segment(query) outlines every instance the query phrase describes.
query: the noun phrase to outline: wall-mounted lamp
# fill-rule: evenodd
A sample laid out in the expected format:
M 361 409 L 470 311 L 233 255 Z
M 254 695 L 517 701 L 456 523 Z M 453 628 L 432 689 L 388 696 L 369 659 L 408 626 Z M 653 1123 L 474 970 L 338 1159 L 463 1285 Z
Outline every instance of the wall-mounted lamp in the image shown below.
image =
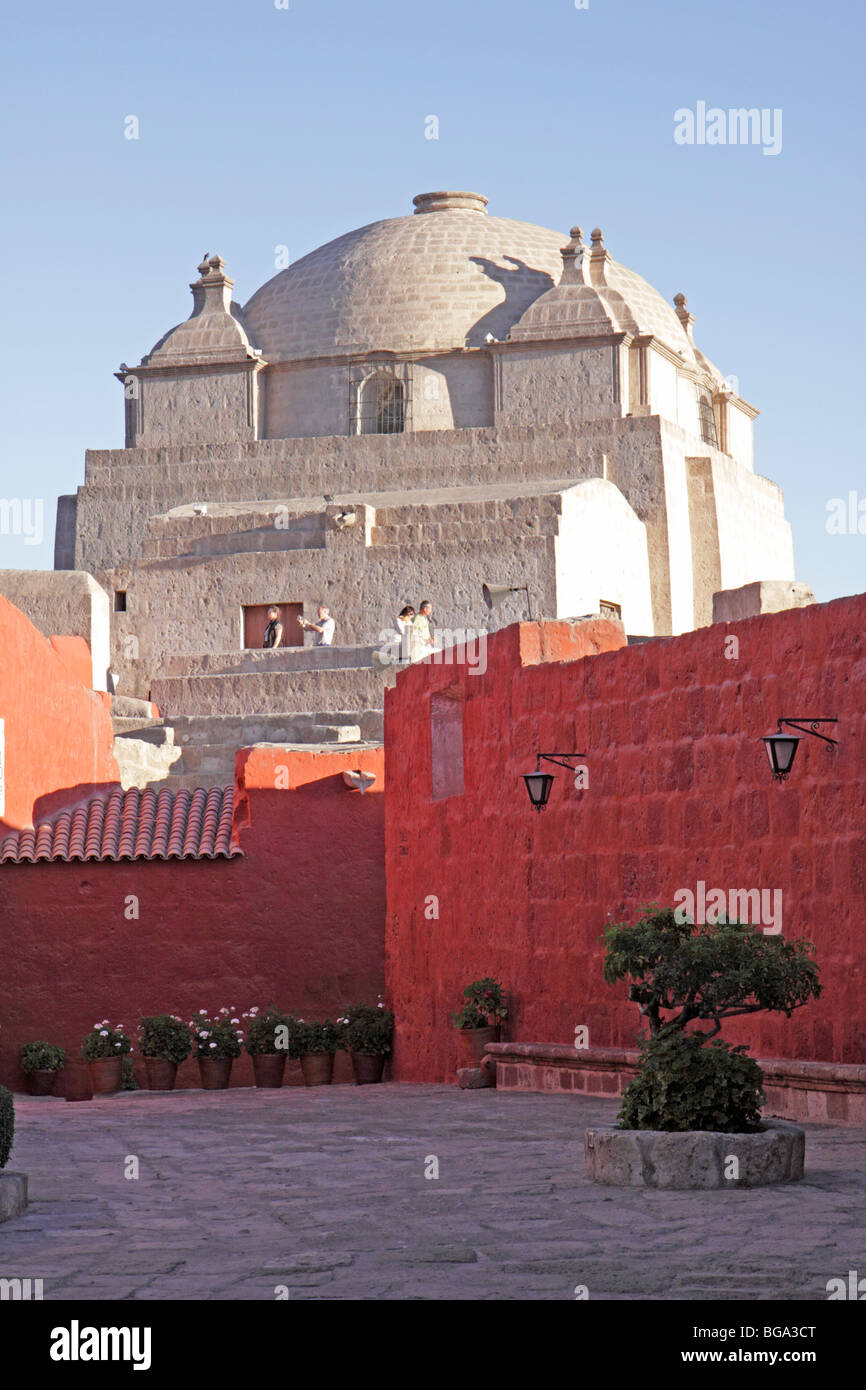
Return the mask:
M 553 774 L 540 771 L 540 762 L 544 760 L 563 767 L 570 771 L 576 770 L 568 760 L 586 757 L 584 753 L 577 752 L 573 753 L 538 753 L 535 771 L 522 776 L 532 805 L 539 813 L 547 804 L 554 779 Z
M 521 592 L 526 593 L 526 604 L 530 622 L 534 622 L 528 585 L 516 586 L 502 585 L 483 583 L 482 588 L 482 593 L 485 605 L 490 612 L 497 607 L 510 595 Z
M 802 734 L 813 736 L 820 739 L 829 745 L 836 746 L 838 741 L 818 732 L 816 727 L 821 724 L 837 723 L 838 719 L 834 717 L 822 718 L 796 717 L 794 718 L 779 718 L 776 732 L 763 738 L 774 778 L 780 782 L 786 779 L 791 770 Z M 783 725 L 799 731 L 794 735 L 782 732 Z

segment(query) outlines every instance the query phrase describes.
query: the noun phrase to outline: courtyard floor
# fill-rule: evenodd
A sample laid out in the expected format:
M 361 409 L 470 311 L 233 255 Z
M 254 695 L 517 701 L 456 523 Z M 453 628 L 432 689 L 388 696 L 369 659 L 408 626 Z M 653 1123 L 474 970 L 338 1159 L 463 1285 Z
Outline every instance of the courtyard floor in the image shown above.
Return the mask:
M 83 1103 L 16 1098 L 16 1139 L 9 1169 L 29 1173 L 31 1201 L 26 1213 L 0 1227 L 0 1277 L 42 1279 L 44 1299 L 274 1299 L 282 1285 L 291 1299 L 572 1300 L 579 1285 L 594 1299 L 827 1299 L 827 1280 L 866 1270 L 866 1130 L 813 1125 L 807 1127 L 806 1181 L 776 1188 L 695 1193 L 608 1189 L 591 1184 L 584 1175 L 582 1137 L 586 1125 L 613 1120 L 617 1103 L 599 1098 L 393 1085 L 129 1094 Z

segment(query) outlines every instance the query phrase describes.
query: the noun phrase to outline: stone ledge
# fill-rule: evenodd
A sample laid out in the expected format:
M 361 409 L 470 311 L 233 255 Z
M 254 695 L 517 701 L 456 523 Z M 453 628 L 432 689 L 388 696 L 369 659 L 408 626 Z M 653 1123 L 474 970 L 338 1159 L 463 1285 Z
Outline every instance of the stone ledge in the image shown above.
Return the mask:
M 26 1174 L 11 1172 L 0 1172 L 0 1223 L 10 1219 L 22 1213 L 27 1206 L 28 1198 L 28 1180 Z
M 585 1163 L 589 1179 L 605 1185 L 683 1190 L 703 1190 L 729 1188 L 750 1188 L 803 1180 L 804 1172 L 805 1134 L 798 1126 L 776 1120 L 767 1120 L 762 1131 L 750 1134 L 701 1131 L 671 1132 L 620 1129 L 612 1125 L 598 1126 L 585 1131 Z M 736 1176 L 728 1176 L 733 1158 L 737 1161 Z
M 589 1048 L 578 1050 L 567 1044 L 508 1042 L 488 1045 L 486 1055 L 496 1063 L 496 1086 L 501 1090 L 559 1092 L 620 1096 L 636 1072 L 640 1054 L 636 1049 L 612 1048 Z M 767 1096 L 767 1112 L 789 1119 L 839 1124 L 866 1125 L 866 1064 L 827 1063 L 794 1059 L 758 1059 L 764 1073 L 764 1089 Z

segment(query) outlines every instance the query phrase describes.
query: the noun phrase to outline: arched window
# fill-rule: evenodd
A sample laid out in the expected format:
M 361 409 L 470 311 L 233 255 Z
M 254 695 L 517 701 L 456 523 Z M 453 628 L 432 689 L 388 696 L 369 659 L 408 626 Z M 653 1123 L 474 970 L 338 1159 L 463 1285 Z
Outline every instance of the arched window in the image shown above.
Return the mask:
M 718 447 L 718 442 L 712 395 L 706 388 L 698 386 L 697 391 L 699 424 L 702 441 L 712 446 Z
M 388 373 L 380 372 L 367 378 L 361 385 L 359 395 L 358 430 L 359 434 L 387 434 L 403 432 L 405 420 L 405 391 L 403 382 Z

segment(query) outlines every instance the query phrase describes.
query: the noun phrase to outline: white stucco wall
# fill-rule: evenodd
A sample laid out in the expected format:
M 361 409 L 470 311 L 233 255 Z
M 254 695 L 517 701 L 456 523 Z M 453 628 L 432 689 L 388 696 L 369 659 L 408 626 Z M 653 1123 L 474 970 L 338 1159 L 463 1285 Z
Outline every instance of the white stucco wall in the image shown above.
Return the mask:
M 598 612 L 601 599 L 620 605 L 625 631 L 639 635 L 654 635 L 646 529 L 614 483 L 601 479 L 590 479 L 563 492 L 559 534 L 555 543 L 556 587 L 556 617 L 573 617 Z
M 754 467 L 754 448 L 753 444 L 754 432 L 753 420 L 737 406 L 735 401 L 729 400 L 727 404 L 727 451 L 736 461 L 752 471 Z

